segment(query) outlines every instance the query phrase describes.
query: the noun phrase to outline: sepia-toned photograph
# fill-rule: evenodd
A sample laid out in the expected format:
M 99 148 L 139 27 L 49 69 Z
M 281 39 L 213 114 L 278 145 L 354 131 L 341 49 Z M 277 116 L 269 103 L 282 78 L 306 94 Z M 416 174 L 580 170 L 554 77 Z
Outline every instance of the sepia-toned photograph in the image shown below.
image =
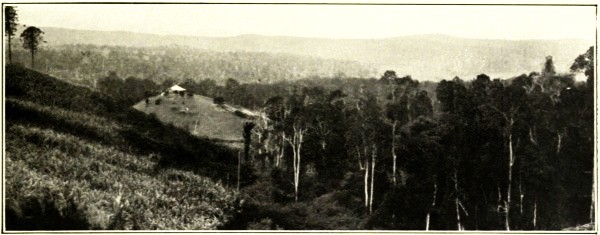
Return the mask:
M 597 233 L 597 85 L 596 78 L 597 2 L 580 3 L 466 4 L 449 3 L 303 2 L 296 3 L 210 2 L 199 3 L 143 2 L 81 3 L 3 2 L 2 141 L 2 233 L 164 231 L 175 232 L 217 230 L 227 232 L 297 231 L 346 232 L 422 232 L 489 231 L 517 233 L 525 231 Z

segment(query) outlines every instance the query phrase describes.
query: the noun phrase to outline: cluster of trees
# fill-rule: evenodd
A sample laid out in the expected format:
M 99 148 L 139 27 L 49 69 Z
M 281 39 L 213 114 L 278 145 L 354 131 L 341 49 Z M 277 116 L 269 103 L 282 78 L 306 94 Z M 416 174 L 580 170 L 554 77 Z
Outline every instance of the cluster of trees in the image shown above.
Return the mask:
M 249 159 L 263 176 L 256 185 L 270 185 L 264 190 L 251 189 L 248 193 L 270 191 L 273 205 L 284 205 L 322 202 L 325 196 L 348 209 L 349 216 L 360 218 L 362 228 L 434 230 L 512 230 L 557 229 L 593 221 L 594 114 L 593 93 L 593 47 L 588 52 L 577 58 L 571 70 L 584 72 L 588 77 L 587 83 L 575 82 L 573 74 L 557 74 L 549 56 L 542 71 L 516 77 L 508 80 L 492 79 L 483 73 L 470 82 L 457 78 L 439 82 L 433 92 L 409 76 L 398 77 L 394 71 L 388 71 L 378 80 L 363 80 L 332 89 L 321 86 L 287 86 L 261 106 L 265 116 L 257 120 Z M 274 224 L 283 223 L 281 218 L 263 218 Z M 325 221 L 333 215 L 321 215 Z
M 161 86 L 149 80 L 136 78 L 131 76 L 123 79 L 118 76 L 116 72 L 109 72 L 108 76 L 99 79 L 95 85 L 98 91 L 111 96 L 118 101 L 119 101 L 126 105 L 131 106 L 151 96 L 157 95 L 161 90 Z
M 41 43 L 44 43 L 43 36 L 44 32 L 40 29 L 34 26 L 30 26 L 23 30 L 20 36 L 22 43 L 23 48 L 29 52 L 31 57 L 30 64 L 32 69 L 34 68 L 35 56 L 39 49 Z M 4 9 L 4 19 L 5 23 L 4 27 L 6 36 L 8 41 L 8 62 L 12 64 L 12 53 L 11 42 L 17 30 L 17 25 L 18 17 L 17 12 L 15 7 L 11 6 L 6 6 Z

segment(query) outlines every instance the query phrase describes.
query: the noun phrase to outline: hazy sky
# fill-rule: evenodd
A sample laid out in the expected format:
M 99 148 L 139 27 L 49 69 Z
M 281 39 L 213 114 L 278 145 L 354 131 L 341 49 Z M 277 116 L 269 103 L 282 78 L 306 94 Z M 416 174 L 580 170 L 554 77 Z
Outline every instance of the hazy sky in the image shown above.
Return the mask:
M 505 39 L 541 39 L 578 38 L 591 40 L 595 39 L 596 19 L 594 7 L 575 6 L 440 6 L 388 5 L 384 6 L 368 5 L 203 5 L 199 4 L 187 5 L 152 5 L 128 4 L 106 5 L 60 4 L 55 5 L 41 4 L 17 5 L 19 20 L 23 24 L 39 26 L 97 30 L 142 32 L 146 33 L 209 36 L 233 36 L 243 34 L 253 34 L 333 38 L 381 38 L 420 34 L 445 34 L 459 37 Z

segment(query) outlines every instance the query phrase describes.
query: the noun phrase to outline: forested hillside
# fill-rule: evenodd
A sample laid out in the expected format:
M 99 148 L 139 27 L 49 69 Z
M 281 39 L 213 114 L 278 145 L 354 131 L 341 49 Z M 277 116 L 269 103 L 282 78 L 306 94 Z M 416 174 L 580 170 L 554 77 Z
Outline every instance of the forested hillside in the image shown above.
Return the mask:
M 5 182 L 6 228 L 10 230 L 121 229 L 216 229 L 226 224 L 241 205 L 236 191 L 231 189 L 235 184 L 237 158 L 233 151 L 203 138 L 194 137 L 187 132 L 170 125 L 163 124 L 156 118 L 133 109 L 107 96 L 89 89 L 68 84 L 55 78 L 17 66 L 11 65 L 6 67 L 5 128 Z
M 572 74 L 557 74 L 550 57 L 539 70 L 507 80 L 493 79 L 483 73 L 469 80 L 457 78 L 438 82 L 431 93 L 431 84 L 423 84 L 409 77 L 400 77 L 393 71 L 386 71 L 379 79 L 359 80 L 338 83 L 333 80 L 273 85 L 258 93 L 275 94 L 261 107 L 269 119 L 257 120 L 253 133 L 250 160 L 259 173 L 258 182 L 242 190 L 248 204 L 227 228 L 240 229 L 387 229 L 410 230 L 557 230 L 594 221 L 593 180 L 594 156 L 593 47 L 572 62 L 571 70 L 584 72 L 589 76 L 587 82 L 575 82 Z
M 274 54 L 267 53 L 238 51 L 234 52 L 221 52 L 206 50 L 185 46 L 130 47 L 120 46 L 76 45 L 45 46 L 36 56 L 36 69 L 67 80 L 93 87 L 97 79 L 107 76 L 109 71 L 114 72 L 123 78 L 132 77 L 148 80 L 158 83 L 162 83 L 167 80 L 181 82 L 186 80 L 199 81 L 203 79 L 211 79 L 223 84 L 227 78 L 233 78 L 244 83 L 265 83 L 283 80 L 295 80 L 311 77 L 367 77 L 375 75 L 375 71 L 368 66 L 354 61 L 346 60 L 320 59 L 322 58 L 278 53 Z M 14 50 L 13 61 L 17 63 L 29 64 L 30 57 L 29 52 L 22 50 Z
M 43 27 L 46 38 L 50 45 L 90 44 L 97 45 L 148 47 L 179 45 L 221 52 L 235 52 L 239 51 L 289 54 L 343 60 L 357 61 L 369 65 L 367 76 L 374 76 L 371 69 L 380 74 L 386 70 L 393 69 L 400 75 L 409 75 L 418 80 L 438 81 L 456 76 L 463 77 L 473 77 L 481 73 L 485 73 L 494 78 L 511 76 L 528 71 L 536 71 L 542 64 L 539 59 L 553 54 L 557 71 L 566 73 L 573 59 L 594 42 L 575 39 L 551 40 L 523 40 L 519 41 L 507 40 L 472 39 L 460 38 L 443 35 L 420 35 L 379 39 L 334 39 L 266 36 L 256 35 L 242 35 L 234 37 L 201 37 L 145 34 L 126 32 L 113 32 L 77 30 Z M 331 74 L 341 71 L 350 76 L 359 75 L 353 70 L 334 70 L 326 65 L 325 74 Z M 288 70 L 280 79 L 293 77 L 295 73 Z M 250 73 L 243 76 L 252 76 Z

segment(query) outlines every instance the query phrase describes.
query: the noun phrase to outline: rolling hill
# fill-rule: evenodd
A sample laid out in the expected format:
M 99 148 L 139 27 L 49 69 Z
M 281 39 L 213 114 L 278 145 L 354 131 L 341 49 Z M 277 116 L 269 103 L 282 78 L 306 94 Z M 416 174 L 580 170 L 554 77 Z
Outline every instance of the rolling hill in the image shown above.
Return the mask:
M 50 76 L 16 66 L 7 66 L 5 80 L 6 98 L 4 102 L 6 118 L 4 168 L 5 182 L 6 230 L 21 230 L 154 229 L 182 229 L 191 230 L 216 229 L 228 222 L 240 205 L 237 192 L 227 187 L 236 170 L 237 159 L 233 151 L 208 139 L 196 137 L 172 125 L 165 125 L 155 118 L 121 104 L 104 95 L 79 86 L 74 86 Z
M 226 104 L 220 105 L 214 104 L 212 98 L 199 95 L 187 96 L 182 96 L 171 93 L 148 98 L 149 103 L 142 101 L 132 107 L 136 109 L 148 114 L 153 114 L 160 120 L 186 130 L 195 135 L 208 138 L 225 143 L 233 147 L 240 147 L 243 140 L 242 133 L 244 122 L 251 120 L 245 113 L 251 114 L 252 112 L 248 110 L 231 106 Z
M 233 37 L 209 37 L 158 35 L 126 32 L 109 32 L 43 27 L 46 40 L 52 45 L 88 44 L 101 45 L 148 47 L 152 46 L 181 45 L 204 49 L 229 52 L 234 51 L 282 53 L 331 59 L 356 61 L 374 67 L 377 71 L 370 76 L 377 76 L 389 69 L 395 70 L 399 75 L 409 75 L 420 80 L 433 80 L 450 79 L 457 76 L 467 79 L 473 78 L 476 74 L 485 73 L 495 77 L 508 77 L 539 70 L 543 65 L 545 57 L 549 55 L 553 57 L 558 72 L 566 72 L 574 59 L 588 48 L 595 42 L 576 39 L 550 40 L 522 40 L 518 41 L 508 40 L 470 39 L 441 35 L 420 35 L 381 39 L 334 39 L 249 35 L 244 35 Z

